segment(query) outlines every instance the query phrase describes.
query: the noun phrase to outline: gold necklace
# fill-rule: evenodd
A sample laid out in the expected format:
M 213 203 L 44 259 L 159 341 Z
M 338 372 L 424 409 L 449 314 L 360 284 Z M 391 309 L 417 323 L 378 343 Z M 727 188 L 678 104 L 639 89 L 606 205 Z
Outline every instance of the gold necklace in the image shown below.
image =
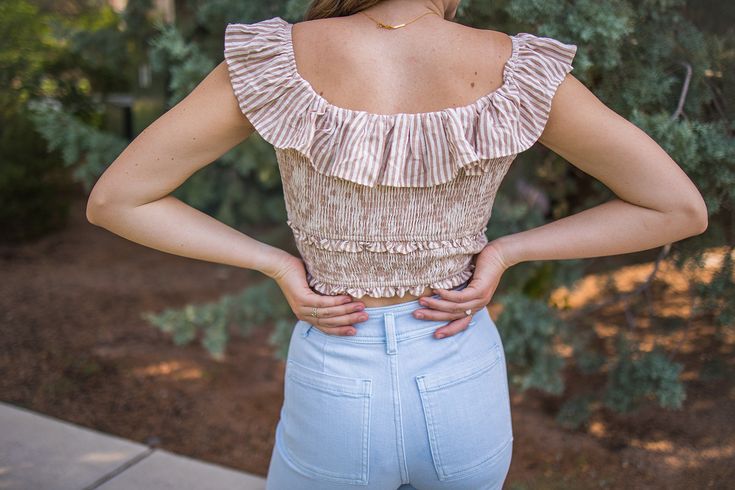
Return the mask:
M 430 9 L 429 11 L 406 23 L 400 24 L 395 26 L 383 23 L 373 18 L 364 11 L 359 11 L 372 20 L 376 23 L 378 28 L 391 29 L 397 29 L 405 26 L 417 20 L 425 15 L 432 13 L 438 15 L 438 13 Z

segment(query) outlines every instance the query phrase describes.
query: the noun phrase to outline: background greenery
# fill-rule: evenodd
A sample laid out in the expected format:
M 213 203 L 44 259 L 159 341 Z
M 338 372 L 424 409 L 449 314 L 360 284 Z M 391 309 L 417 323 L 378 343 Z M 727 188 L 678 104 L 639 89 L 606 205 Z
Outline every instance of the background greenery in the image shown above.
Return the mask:
M 727 246 L 723 263 L 711 282 L 690 281 L 693 315 L 708 317 L 722 335 L 735 324 L 732 252 L 735 244 L 734 41 L 731 4 L 713 1 L 655 0 L 634 1 L 616 0 L 522 0 L 487 2 L 462 1 L 457 20 L 465 24 L 512 33 L 526 31 L 578 45 L 573 73 L 609 106 L 647 132 L 678 162 L 703 193 L 711 215 L 707 233 L 645 253 L 626 256 L 628 262 L 653 259 L 655 266 L 648 280 L 628 294 L 617 290 L 612 280 L 595 305 L 575 313 L 551 300 L 551 293 L 593 271 L 613 270 L 620 262 L 597 259 L 521 263 L 507 272 L 493 301 L 504 306 L 496 321 L 503 337 L 515 387 L 537 389 L 565 398 L 557 416 L 561 423 L 574 427 L 584 423 L 595 409 L 629 411 L 647 401 L 669 408 L 679 408 L 687 393 L 680 376 L 682 366 L 658 348 L 644 349 L 628 340 L 624 332 L 635 327 L 634 318 L 650 316 L 648 298 L 658 267 L 665 261 L 684 271 L 701 266 L 706 247 Z M 124 12 L 116 12 L 103 1 L 54 2 L 6 0 L 0 4 L 0 26 L 5 34 L 0 52 L 0 219 L 4 241 L 16 243 L 37 238 L 64 225 L 70 198 L 87 191 L 135 134 L 188 93 L 222 58 L 224 28 L 228 22 L 253 22 L 278 15 L 292 22 L 299 22 L 307 1 L 246 2 L 241 0 L 189 0 L 177 3 L 176 22 L 169 23 L 152 9 L 152 0 L 130 0 Z M 279 175 L 273 149 L 256 134 L 193 176 L 173 194 L 193 206 L 257 238 L 297 253 L 288 233 Z M 540 145 L 518 156 L 495 203 L 489 238 L 533 227 L 606 201 L 614 195 L 602 184 L 589 177 Z M 224 356 L 230 335 L 247 335 L 255 328 L 272 328 L 273 355 L 283 358 L 295 319 L 274 282 L 269 280 L 213 303 L 142 314 L 152 325 L 170 333 L 177 344 L 199 341 L 214 356 Z M 612 342 L 604 341 L 592 329 L 595 311 L 612 303 L 623 303 L 629 321 Z M 602 377 L 594 391 L 565 397 L 565 373 Z M 653 322 L 672 322 L 671 328 L 686 330 L 689 318 L 649 318 Z M 573 347 L 571 359 L 559 354 L 558 341 Z M 275 232 L 261 232 L 270 224 Z

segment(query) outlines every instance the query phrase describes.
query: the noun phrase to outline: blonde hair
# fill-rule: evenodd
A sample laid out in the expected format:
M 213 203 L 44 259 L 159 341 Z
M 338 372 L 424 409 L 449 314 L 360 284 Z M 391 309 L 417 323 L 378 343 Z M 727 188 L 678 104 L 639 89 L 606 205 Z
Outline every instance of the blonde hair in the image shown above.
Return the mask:
M 383 0 L 313 0 L 305 12 L 303 21 L 324 18 L 335 17 L 351 15 L 365 9 L 374 6 Z

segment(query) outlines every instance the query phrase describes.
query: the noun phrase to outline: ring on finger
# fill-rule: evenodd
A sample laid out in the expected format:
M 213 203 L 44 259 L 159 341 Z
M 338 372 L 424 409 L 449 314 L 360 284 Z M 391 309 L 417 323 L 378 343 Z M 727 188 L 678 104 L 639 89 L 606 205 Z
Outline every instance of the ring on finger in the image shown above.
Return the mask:
M 465 310 L 466 317 L 467 316 L 472 316 L 472 310 L 470 309 L 469 309 Z

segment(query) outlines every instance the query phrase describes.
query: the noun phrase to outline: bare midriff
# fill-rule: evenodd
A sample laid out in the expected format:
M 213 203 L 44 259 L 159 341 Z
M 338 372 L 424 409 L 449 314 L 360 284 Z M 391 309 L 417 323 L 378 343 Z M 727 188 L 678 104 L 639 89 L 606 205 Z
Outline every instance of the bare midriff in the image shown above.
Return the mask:
M 360 301 L 367 307 L 376 307 L 393 305 L 416 300 L 424 296 L 430 296 L 433 294 L 430 287 L 426 287 L 422 293 L 418 296 L 410 294 L 407 294 L 402 297 L 397 296 L 391 297 L 380 297 L 378 298 L 365 295 L 360 298 L 352 297 L 353 301 Z

